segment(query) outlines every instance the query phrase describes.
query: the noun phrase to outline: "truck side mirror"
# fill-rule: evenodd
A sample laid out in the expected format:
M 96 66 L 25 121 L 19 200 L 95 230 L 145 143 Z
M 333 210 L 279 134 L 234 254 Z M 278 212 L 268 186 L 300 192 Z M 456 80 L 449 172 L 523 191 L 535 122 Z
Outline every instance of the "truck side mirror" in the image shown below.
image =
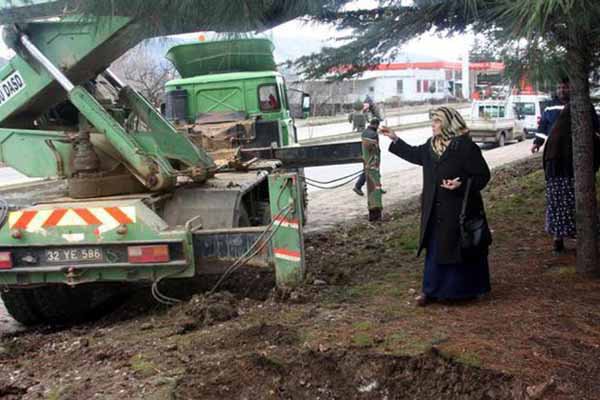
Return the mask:
M 311 98 L 309 94 L 303 92 L 302 97 L 302 112 L 303 118 L 307 118 L 309 116 L 311 107 Z

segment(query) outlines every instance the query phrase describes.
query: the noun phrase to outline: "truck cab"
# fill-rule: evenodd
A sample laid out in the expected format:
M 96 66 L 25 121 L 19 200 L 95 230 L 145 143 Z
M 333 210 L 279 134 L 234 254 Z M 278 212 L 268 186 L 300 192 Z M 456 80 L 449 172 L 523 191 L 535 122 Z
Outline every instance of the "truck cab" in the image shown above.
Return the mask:
M 172 80 L 166 84 L 166 117 L 176 125 L 186 125 L 214 123 L 233 121 L 253 120 L 255 124 L 255 136 L 244 144 L 259 147 L 267 147 L 275 144 L 277 148 L 297 143 L 295 128 L 289 105 L 286 86 L 282 75 L 275 71 L 260 71 L 258 72 L 238 72 L 204 75 Z
M 211 154 L 218 165 L 228 164 L 239 155 L 239 149 L 280 148 L 297 144 L 297 136 L 284 77 L 278 72 L 273 56 L 274 45 L 267 39 L 240 39 L 219 41 L 191 43 L 175 46 L 168 51 L 166 56 L 175 66 L 182 78 L 167 82 L 165 116 L 181 131 L 185 131 L 193 142 Z M 310 97 L 303 92 L 302 109 L 310 107 Z

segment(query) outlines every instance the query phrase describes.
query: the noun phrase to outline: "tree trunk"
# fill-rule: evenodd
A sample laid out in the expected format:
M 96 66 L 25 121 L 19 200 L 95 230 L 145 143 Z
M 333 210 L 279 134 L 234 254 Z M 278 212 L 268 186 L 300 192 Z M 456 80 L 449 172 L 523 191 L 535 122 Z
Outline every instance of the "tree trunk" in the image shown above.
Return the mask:
M 568 48 L 568 58 L 570 62 L 569 71 L 571 90 L 571 118 L 573 149 L 573 156 L 575 175 L 576 220 L 577 228 L 577 250 L 576 271 L 581 274 L 598 274 L 600 270 L 598 263 L 597 234 L 598 230 L 597 221 L 597 207 L 594 164 L 594 153 L 592 111 L 589 88 L 590 60 L 589 48 L 579 45 Z

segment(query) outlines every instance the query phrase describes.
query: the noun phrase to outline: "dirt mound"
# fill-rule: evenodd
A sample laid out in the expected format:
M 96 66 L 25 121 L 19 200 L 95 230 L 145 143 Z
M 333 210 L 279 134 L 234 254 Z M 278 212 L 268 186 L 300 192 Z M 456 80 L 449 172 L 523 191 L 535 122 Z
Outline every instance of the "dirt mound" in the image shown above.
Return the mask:
M 230 320 L 238 316 L 237 306 L 239 301 L 229 292 L 218 292 L 211 295 L 196 295 L 192 297 L 190 301 L 176 308 L 172 311 L 178 318 L 176 325 L 176 333 L 183 334 L 205 326 L 212 325 L 216 323 Z
M 542 164 L 541 155 L 537 155 L 523 160 L 516 161 L 495 169 L 491 179 L 487 186 L 488 190 L 495 186 L 507 185 L 514 181 L 516 178 L 526 176 L 542 169 Z
M 225 344 L 227 347 L 236 346 L 250 346 L 259 344 L 262 345 L 272 345 L 279 346 L 292 345 L 299 342 L 299 335 L 295 329 L 278 324 L 268 324 L 263 323 L 251 326 L 238 332 L 229 342 Z
M 510 376 L 454 362 L 433 351 L 418 357 L 403 357 L 388 355 L 348 352 L 326 352 L 304 351 L 297 353 L 268 354 L 264 352 L 246 354 L 226 362 L 230 368 L 227 374 L 223 374 L 209 364 L 193 366 L 175 388 L 173 399 L 197 398 L 210 399 L 282 398 L 305 399 L 395 399 L 399 398 L 428 400 L 453 399 L 522 399 L 523 386 Z

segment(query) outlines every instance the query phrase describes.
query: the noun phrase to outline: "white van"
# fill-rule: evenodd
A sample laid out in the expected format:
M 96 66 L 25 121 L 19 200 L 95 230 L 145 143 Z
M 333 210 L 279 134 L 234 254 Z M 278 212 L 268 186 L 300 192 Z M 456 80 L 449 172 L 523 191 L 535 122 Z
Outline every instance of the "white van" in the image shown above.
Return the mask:
M 547 102 L 551 101 L 551 96 L 544 94 L 534 94 L 530 95 L 513 95 L 508 98 L 509 104 L 510 102 L 518 118 L 521 120 L 525 136 L 529 138 L 535 136 L 540 120 Z

